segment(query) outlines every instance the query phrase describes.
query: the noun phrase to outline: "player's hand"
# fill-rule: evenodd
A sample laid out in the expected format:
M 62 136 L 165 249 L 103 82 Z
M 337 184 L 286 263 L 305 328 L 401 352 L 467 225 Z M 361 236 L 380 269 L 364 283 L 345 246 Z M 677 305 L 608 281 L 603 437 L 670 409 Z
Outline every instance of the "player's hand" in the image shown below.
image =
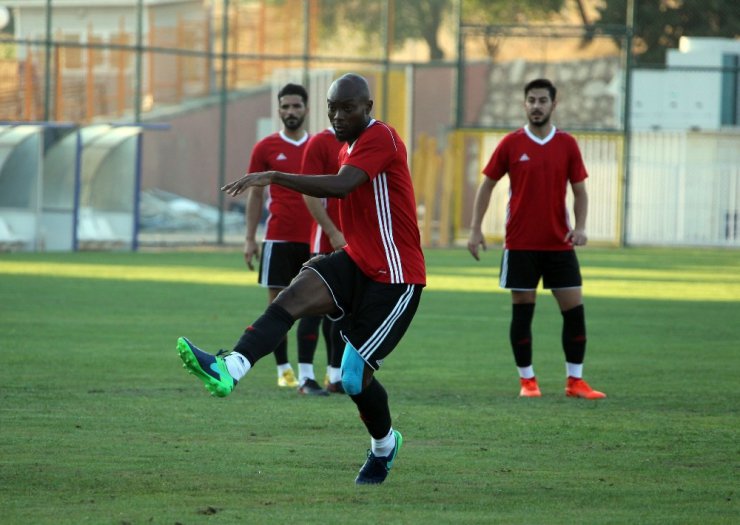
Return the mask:
M 583 246 L 587 244 L 587 237 L 584 230 L 580 229 L 573 229 L 567 233 L 564 239 L 566 242 L 574 246 Z
M 245 240 L 244 255 L 245 262 L 250 271 L 254 271 L 253 258 L 258 257 L 259 255 L 259 248 L 257 243 L 253 240 Z
M 268 171 L 266 172 L 258 172 L 246 174 L 239 179 L 222 187 L 221 190 L 232 196 L 236 196 L 244 192 L 249 187 L 266 186 L 271 183 L 272 172 Z
M 337 232 L 329 237 L 330 242 L 334 250 L 337 251 L 343 248 L 347 244 L 342 232 L 337 230 Z
M 480 260 L 479 253 L 479 247 L 483 247 L 482 248 L 484 252 L 487 248 L 484 237 L 481 231 L 472 231 L 469 238 L 467 246 L 470 253 L 476 260 Z

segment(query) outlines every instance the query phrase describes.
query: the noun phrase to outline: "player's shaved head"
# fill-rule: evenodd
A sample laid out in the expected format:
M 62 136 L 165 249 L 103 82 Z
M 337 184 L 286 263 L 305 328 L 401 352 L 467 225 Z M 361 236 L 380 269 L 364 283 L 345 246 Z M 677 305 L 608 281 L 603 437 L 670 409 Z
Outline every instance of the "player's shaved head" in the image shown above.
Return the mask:
M 349 73 L 340 77 L 333 82 L 329 88 L 328 97 L 330 99 L 338 100 L 355 98 L 362 101 L 366 101 L 370 100 L 370 92 L 367 80 L 361 76 L 353 73 Z
M 327 93 L 328 115 L 336 133 L 337 138 L 342 141 L 353 142 L 364 130 L 370 121 L 370 114 L 373 105 L 367 80 L 362 76 L 352 73 L 348 73 L 338 78 L 331 85 Z

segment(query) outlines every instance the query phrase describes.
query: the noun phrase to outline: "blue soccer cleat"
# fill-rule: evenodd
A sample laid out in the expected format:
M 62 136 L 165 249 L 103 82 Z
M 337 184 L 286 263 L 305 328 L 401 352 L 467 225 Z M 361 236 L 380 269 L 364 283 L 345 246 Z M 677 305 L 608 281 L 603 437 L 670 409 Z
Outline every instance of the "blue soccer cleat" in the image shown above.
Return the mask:
M 399 432 L 394 430 L 393 433 L 395 437 L 396 441 L 395 447 L 390 455 L 386 457 L 377 457 L 372 451 L 368 451 L 368 456 L 366 462 L 360 470 L 355 482 L 357 485 L 374 484 L 379 484 L 383 483 L 387 476 L 400 449 L 403 441 L 402 436 Z

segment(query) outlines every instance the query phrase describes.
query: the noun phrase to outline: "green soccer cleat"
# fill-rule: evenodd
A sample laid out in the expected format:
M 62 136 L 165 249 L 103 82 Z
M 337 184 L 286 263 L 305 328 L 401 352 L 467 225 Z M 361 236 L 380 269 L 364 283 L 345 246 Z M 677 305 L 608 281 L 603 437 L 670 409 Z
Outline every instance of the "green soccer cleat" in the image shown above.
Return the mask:
M 179 355 L 183 362 L 183 367 L 190 373 L 202 380 L 206 389 L 213 395 L 219 397 L 224 397 L 230 394 L 233 390 L 237 382 L 232 377 L 229 373 L 224 359 L 218 355 L 211 355 L 201 350 L 184 337 L 179 337 L 177 343 L 177 348 Z

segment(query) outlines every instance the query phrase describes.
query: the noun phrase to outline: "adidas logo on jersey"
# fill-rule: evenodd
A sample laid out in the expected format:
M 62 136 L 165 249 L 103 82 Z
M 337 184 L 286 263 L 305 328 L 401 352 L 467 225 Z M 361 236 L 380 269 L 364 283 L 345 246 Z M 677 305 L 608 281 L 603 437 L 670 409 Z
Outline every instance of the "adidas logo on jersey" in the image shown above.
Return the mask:
M 529 161 L 530 159 L 526 153 L 523 153 L 519 159 L 520 163 L 521 162 Z
M 276 160 L 287 160 L 287 156 L 283 153 L 281 153 L 277 156 Z

